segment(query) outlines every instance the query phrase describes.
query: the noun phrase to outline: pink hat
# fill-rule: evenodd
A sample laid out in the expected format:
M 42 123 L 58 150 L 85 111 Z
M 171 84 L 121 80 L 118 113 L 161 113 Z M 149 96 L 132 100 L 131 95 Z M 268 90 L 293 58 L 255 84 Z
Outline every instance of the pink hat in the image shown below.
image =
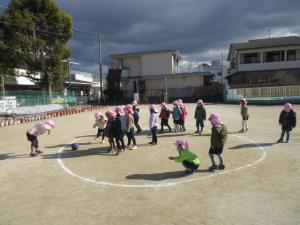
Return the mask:
M 178 101 L 176 99 L 173 103 L 173 105 L 178 105 Z
M 138 104 L 136 100 L 135 99 L 132 103 L 133 106 L 136 106 Z
M 209 119 L 213 125 L 218 125 L 222 123 L 220 116 L 218 114 L 212 113 L 209 117 Z
M 47 129 L 50 129 L 54 128 L 55 124 L 54 121 L 50 120 L 46 120 L 43 126 Z
M 134 113 L 132 105 L 129 104 L 125 106 L 125 111 L 131 114 L 133 114 Z
M 292 105 L 290 103 L 286 103 L 284 106 L 284 111 L 286 112 L 290 112 L 291 108 L 292 110 Z
M 149 109 L 155 111 L 153 112 L 158 112 L 156 108 L 156 105 L 152 104 L 149 106 Z
M 111 119 L 115 119 L 116 117 L 116 112 L 112 111 L 108 111 L 105 113 L 107 117 Z
M 197 104 L 199 104 L 203 106 L 204 104 L 203 100 L 199 100 L 198 99 Z
M 168 109 L 168 107 L 166 103 L 164 101 L 162 104 L 161 102 L 161 107 L 166 108 L 164 109 Z
M 49 125 L 52 127 L 56 126 L 55 125 L 54 121 L 50 120 L 48 120 L 45 122 L 48 126 Z
M 121 116 L 125 115 L 125 114 L 124 110 L 122 106 L 119 106 L 115 107 L 114 111 L 118 114 L 122 115 Z
M 184 149 L 189 149 L 189 146 L 187 141 L 185 140 L 179 139 L 175 141 L 177 142 L 173 143 L 178 147 L 182 147 Z
M 96 112 L 95 115 L 96 120 L 97 119 L 101 117 L 102 115 L 102 113 L 100 112 Z
M 241 98 L 243 99 L 240 99 L 240 103 L 248 104 L 246 103 L 248 103 L 246 99 L 245 98 Z

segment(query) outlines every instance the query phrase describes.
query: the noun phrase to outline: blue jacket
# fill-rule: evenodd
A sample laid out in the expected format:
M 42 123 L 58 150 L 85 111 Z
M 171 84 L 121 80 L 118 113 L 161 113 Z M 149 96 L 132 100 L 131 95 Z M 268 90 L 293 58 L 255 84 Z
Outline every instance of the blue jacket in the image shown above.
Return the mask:
M 169 111 L 172 113 L 174 121 L 175 120 L 179 120 L 181 116 L 182 112 L 180 108 L 179 107 L 175 107 L 174 109 L 173 107 L 173 111 Z

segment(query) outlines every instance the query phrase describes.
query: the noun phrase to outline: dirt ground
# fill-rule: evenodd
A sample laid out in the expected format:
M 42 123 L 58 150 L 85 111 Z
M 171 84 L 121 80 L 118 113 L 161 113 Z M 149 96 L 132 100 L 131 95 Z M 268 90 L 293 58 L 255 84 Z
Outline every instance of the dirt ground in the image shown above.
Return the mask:
M 206 170 L 210 165 L 208 153 L 211 126 L 206 120 L 204 135 L 195 137 L 195 121 L 193 117 L 195 104 L 186 104 L 188 110 L 187 133 L 167 133 L 159 134 L 157 146 L 149 146 L 148 110 L 146 106 L 141 106 L 141 125 L 145 132 L 136 136 L 139 149 L 129 150 L 117 156 L 105 153 L 108 145 L 95 140 L 96 129 L 92 128 L 94 120 L 94 111 L 65 117 L 54 118 L 56 125 L 50 136 L 44 135 L 39 138 L 41 149 L 45 152 L 37 158 L 28 157 L 30 145 L 25 136 L 26 130 L 33 126 L 33 123 L 0 128 L 0 225 L 99 225 L 124 224 L 128 225 L 155 224 L 171 225 L 194 224 L 241 224 L 245 225 L 262 224 L 300 224 L 300 126 L 292 131 L 290 143 L 275 144 L 281 132 L 277 121 L 282 106 L 250 106 L 249 132 L 244 134 L 236 133 L 241 127 L 241 120 L 238 105 L 206 105 L 207 113 L 216 112 L 220 114 L 230 133 L 224 153 L 226 170 L 211 173 Z M 168 160 L 168 156 L 178 155 L 174 143 L 177 138 L 184 138 L 188 140 L 191 150 L 198 155 L 201 161 L 199 171 L 192 176 L 184 177 L 181 164 Z M 75 152 L 70 151 L 70 147 L 62 148 L 68 143 L 73 143 L 76 138 L 81 148 Z M 299 123 L 300 106 L 294 106 Z

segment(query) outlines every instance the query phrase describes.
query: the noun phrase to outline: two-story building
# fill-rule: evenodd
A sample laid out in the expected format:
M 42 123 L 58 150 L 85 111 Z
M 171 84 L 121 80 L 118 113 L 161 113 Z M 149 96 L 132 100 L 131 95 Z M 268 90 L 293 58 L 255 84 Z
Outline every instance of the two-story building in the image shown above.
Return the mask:
M 125 99 L 132 99 L 134 98 L 146 102 L 161 101 L 167 93 L 169 99 L 184 98 L 190 98 L 195 96 L 196 88 L 204 86 L 206 76 L 209 77 L 209 73 L 202 72 L 188 73 L 180 73 L 179 68 L 179 63 L 182 57 L 178 50 L 165 50 L 163 51 L 159 51 L 139 52 L 113 55 L 111 56 L 118 66 L 114 70 L 110 70 L 107 80 L 109 87 L 110 81 L 115 80 L 110 86 L 115 86 L 116 83 L 120 82 L 120 91 Z M 114 91 L 111 91 L 110 96 L 119 91 L 115 89 Z
M 250 40 L 244 43 L 235 43 L 230 45 L 228 60 L 230 64 L 229 74 L 226 78 L 230 89 L 236 90 L 241 96 L 250 98 L 261 97 L 274 97 L 295 96 L 300 95 L 300 36 L 290 36 L 288 37 L 283 37 L 262 39 Z

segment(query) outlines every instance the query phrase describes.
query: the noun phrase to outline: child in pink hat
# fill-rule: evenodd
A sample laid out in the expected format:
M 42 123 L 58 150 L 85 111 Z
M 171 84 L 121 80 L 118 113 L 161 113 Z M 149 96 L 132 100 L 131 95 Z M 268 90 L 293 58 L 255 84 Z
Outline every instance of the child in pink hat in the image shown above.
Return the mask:
M 168 122 L 169 121 L 170 113 L 170 112 L 166 103 L 163 102 L 161 105 L 161 109 L 159 117 L 161 118 L 161 128 L 160 133 L 164 132 L 163 131 L 163 127 L 166 126 L 168 127 L 169 131 L 170 132 L 171 132 L 171 128 Z
M 178 101 L 174 101 L 173 104 L 173 110 L 169 112 L 171 113 L 173 118 L 174 128 L 175 132 L 178 132 L 180 129 L 180 120 L 182 113 L 181 109 L 180 109 Z
M 140 115 L 140 111 L 138 107 L 137 108 L 138 102 L 134 100 L 132 103 L 134 114 L 133 113 L 135 128 L 136 126 L 137 132 L 135 133 L 138 133 L 142 131 L 142 130 L 139 124 Z
M 290 142 L 289 141 L 290 135 L 290 131 L 292 131 L 292 129 L 296 127 L 296 114 L 293 110 L 292 106 L 290 103 L 286 103 L 284 106 L 284 107 L 280 114 L 279 119 L 279 123 L 281 126 L 282 132 L 280 138 L 277 142 L 278 143 L 284 142 L 283 141 L 284 136 L 286 133 L 286 143 Z
M 226 126 L 222 123 L 220 116 L 214 113 L 210 115 L 209 120 L 211 122 L 212 126 L 211 141 L 211 145 L 209 150 L 209 154 L 212 164 L 211 168 L 210 166 L 208 170 L 212 172 L 217 169 L 223 170 L 225 167 L 222 155 L 224 146 L 226 142 L 227 138 L 227 130 Z M 217 167 L 215 160 L 214 159 L 214 155 L 217 155 L 219 159 L 220 163 Z
M 104 131 L 105 136 L 108 138 L 109 144 L 110 146 L 107 152 L 108 153 L 113 152 L 111 153 L 115 153 L 116 150 L 115 145 L 114 136 L 114 132 L 113 130 L 116 125 L 116 113 L 113 111 L 107 111 L 105 114 L 108 119 L 107 124 Z
M 47 130 L 49 136 L 50 132 L 50 130 L 54 128 L 55 124 L 54 121 L 50 120 L 46 120 L 48 121 L 37 123 L 33 126 L 35 127 L 30 128 L 26 133 L 27 138 L 31 143 L 31 150 L 30 155 L 31 157 L 35 157 L 42 153 L 43 152 L 38 149 L 39 148 L 37 136 L 44 134 Z
M 149 106 L 150 113 L 149 124 L 152 136 L 152 141 L 148 144 L 155 145 L 157 144 L 157 128 L 158 124 L 157 113 L 158 112 L 155 105 L 153 104 Z
M 119 153 L 125 151 L 126 149 L 125 150 L 124 136 L 126 131 L 127 133 L 127 119 L 125 115 L 124 109 L 125 108 L 121 106 L 117 106 L 115 109 L 116 114 L 116 126 L 113 127 L 113 131 L 118 150 Z
M 128 142 L 127 147 L 132 150 L 137 149 L 136 140 L 134 134 L 134 118 L 133 116 L 134 112 L 131 105 L 127 104 L 129 105 L 126 105 L 125 110 L 127 121 L 127 134 Z M 131 140 L 133 143 L 132 147 L 131 145 Z
M 189 150 L 189 146 L 186 140 L 184 140 L 178 139 L 180 140 L 176 140 L 175 144 L 177 148 L 179 155 L 178 157 L 169 157 L 170 160 L 174 160 L 176 162 L 182 163 L 183 165 L 186 169 L 184 173 L 184 175 L 190 175 L 194 173 L 194 171 L 198 169 L 200 162 L 199 158 L 193 153 Z
M 180 99 L 178 99 L 178 105 L 182 113 L 181 114 L 179 121 L 179 129 L 180 131 L 185 132 L 186 130 L 185 125 L 185 121 L 187 116 L 187 112 L 182 100 Z
M 196 126 L 197 130 L 196 130 L 195 134 L 197 134 L 201 135 L 203 131 L 204 126 L 204 122 L 206 119 L 206 111 L 204 106 L 204 102 L 202 100 L 198 100 L 197 102 L 197 106 L 195 110 L 195 114 L 194 117 L 196 120 Z M 201 128 L 201 130 L 199 130 L 199 125 Z
M 95 115 L 95 122 L 93 126 L 94 128 L 97 127 L 98 127 L 98 129 L 97 134 L 95 139 L 96 139 L 101 136 L 102 136 L 102 138 L 101 143 L 105 143 L 104 138 L 105 138 L 104 131 L 107 124 L 107 120 L 108 121 L 106 117 L 100 112 L 96 112 Z
M 243 133 L 248 131 L 247 119 L 248 121 L 249 117 L 247 102 L 248 103 L 246 99 L 244 98 L 243 97 L 240 101 L 241 108 L 240 112 L 242 117 L 242 129 L 238 132 Z

